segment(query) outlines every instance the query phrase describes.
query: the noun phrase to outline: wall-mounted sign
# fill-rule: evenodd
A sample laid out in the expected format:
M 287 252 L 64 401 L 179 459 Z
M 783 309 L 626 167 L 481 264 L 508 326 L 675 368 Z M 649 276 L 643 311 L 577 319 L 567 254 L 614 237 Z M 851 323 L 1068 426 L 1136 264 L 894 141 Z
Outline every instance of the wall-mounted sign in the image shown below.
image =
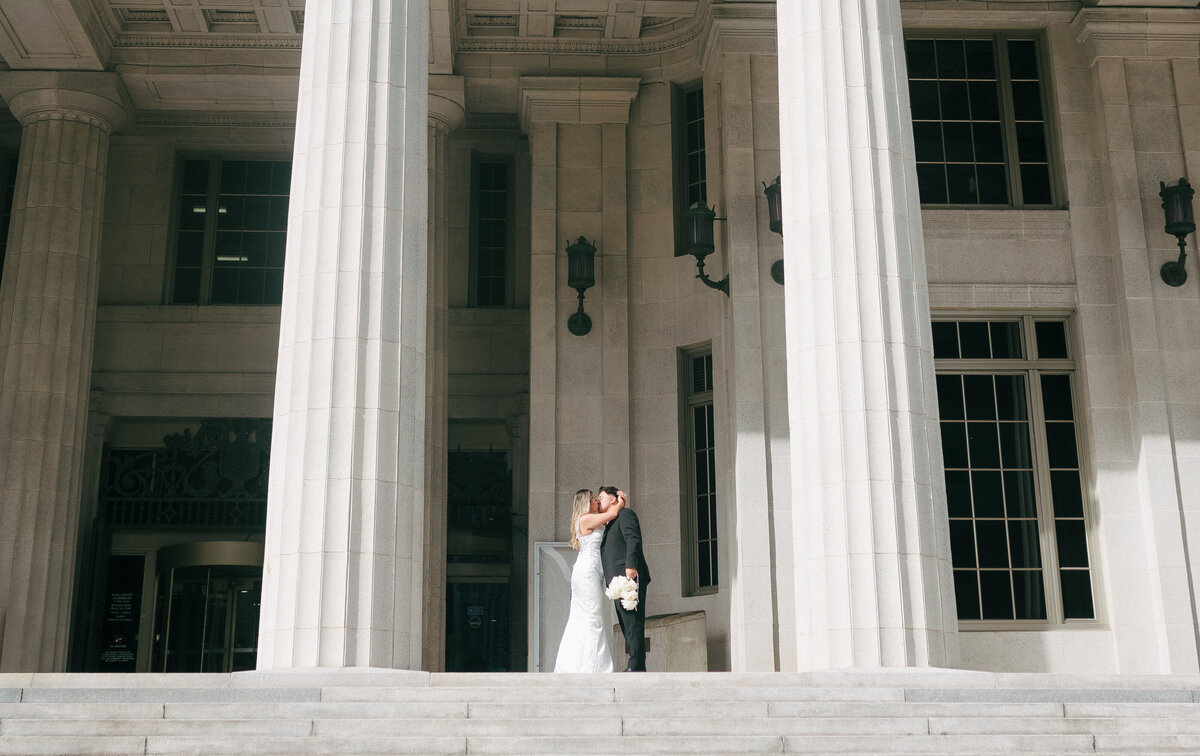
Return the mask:
M 114 555 L 109 559 L 100 648 L 97 671 L 106 672 L 135 672 L 136 668 L 138 633 L 140 622 L 143 577 L 145 558 L 139 555 Z

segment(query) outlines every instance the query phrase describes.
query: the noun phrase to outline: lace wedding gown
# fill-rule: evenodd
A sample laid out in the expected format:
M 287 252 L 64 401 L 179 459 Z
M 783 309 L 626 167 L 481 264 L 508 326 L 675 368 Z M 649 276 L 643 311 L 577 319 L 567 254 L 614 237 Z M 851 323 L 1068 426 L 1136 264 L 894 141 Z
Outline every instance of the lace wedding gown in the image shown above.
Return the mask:
M 603 609 L 606 601 L 600 553 L 600 546 L 605 528 L 601 525 L 586 536 L 579 536 L 579 552 L 571 574 L 571 600 L 568 620 L 560 644 L 554 671 L 579 673 L 612 672 L 613 666 Z

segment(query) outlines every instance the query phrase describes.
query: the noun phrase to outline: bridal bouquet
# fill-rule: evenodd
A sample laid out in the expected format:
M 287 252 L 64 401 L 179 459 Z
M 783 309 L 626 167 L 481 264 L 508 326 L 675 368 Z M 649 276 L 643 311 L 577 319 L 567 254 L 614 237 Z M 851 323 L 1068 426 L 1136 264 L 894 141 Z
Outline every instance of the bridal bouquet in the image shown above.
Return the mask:
M 638 603 L 638 585 L 636 581 L 626 576 L 616 576 L 611 581 L 605 592 L 609 599 L 621 601 L 622 607 L 627 611 L 633 611 L 637 609 Z

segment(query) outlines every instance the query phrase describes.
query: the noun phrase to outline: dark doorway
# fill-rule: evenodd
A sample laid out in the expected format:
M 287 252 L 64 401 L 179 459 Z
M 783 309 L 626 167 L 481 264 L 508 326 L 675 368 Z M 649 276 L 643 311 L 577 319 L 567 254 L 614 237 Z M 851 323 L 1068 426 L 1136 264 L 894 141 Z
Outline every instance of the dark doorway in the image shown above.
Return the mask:
M 510 611 L 514 593 L 510 587 L 513 558 L 513 483 L 508 451 L 452 451 L 448 453 L 446 670 L 454 672 L 502 672 L 515 670 L 512 647 L 514 612 Z

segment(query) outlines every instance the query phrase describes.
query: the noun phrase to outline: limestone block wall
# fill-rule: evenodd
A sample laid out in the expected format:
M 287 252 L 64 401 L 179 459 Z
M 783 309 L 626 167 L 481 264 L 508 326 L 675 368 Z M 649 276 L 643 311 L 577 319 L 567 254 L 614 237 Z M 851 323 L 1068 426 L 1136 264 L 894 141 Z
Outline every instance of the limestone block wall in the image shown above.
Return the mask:
M 932 307 L 936 310 L 1073 310 L 1079 354 L 1078 381 L 1085 454 L 1090 463 L 1088 511 L 1098 618 L 1097 622 L 1020 631 L 960 631 L 962 665 L 989 670 L 1195 673 L 1197 666 L 1193 554 L 1195 527 L 1189 527 L 1200 501 L 1194 469 L 1200 438 L 1200 408 L 1184 377 L 1200 369 L 1200 333 L 1194 316 L 1198 289 L 1195 276 L 1176 290 L 1159 279 L 1158 266 L 1175 255 L 1174 238 L 1163 233 L 1158 183 L 1196 174 L 1194 120 L 1200 95 L 1200 71 L 1194 50 L 1195 19 L 1177 11 L 1053 12 L 1025 15 L 1019 22 L 984 11 L 942 11 L 907 2 L 904 22 L 911 28 L 1036 29 L 1043 35 L 1047 65 L 1043 75 L 1050 90 L 1064 197 L 1063 209 L 1036 211 L 923 210 Z

